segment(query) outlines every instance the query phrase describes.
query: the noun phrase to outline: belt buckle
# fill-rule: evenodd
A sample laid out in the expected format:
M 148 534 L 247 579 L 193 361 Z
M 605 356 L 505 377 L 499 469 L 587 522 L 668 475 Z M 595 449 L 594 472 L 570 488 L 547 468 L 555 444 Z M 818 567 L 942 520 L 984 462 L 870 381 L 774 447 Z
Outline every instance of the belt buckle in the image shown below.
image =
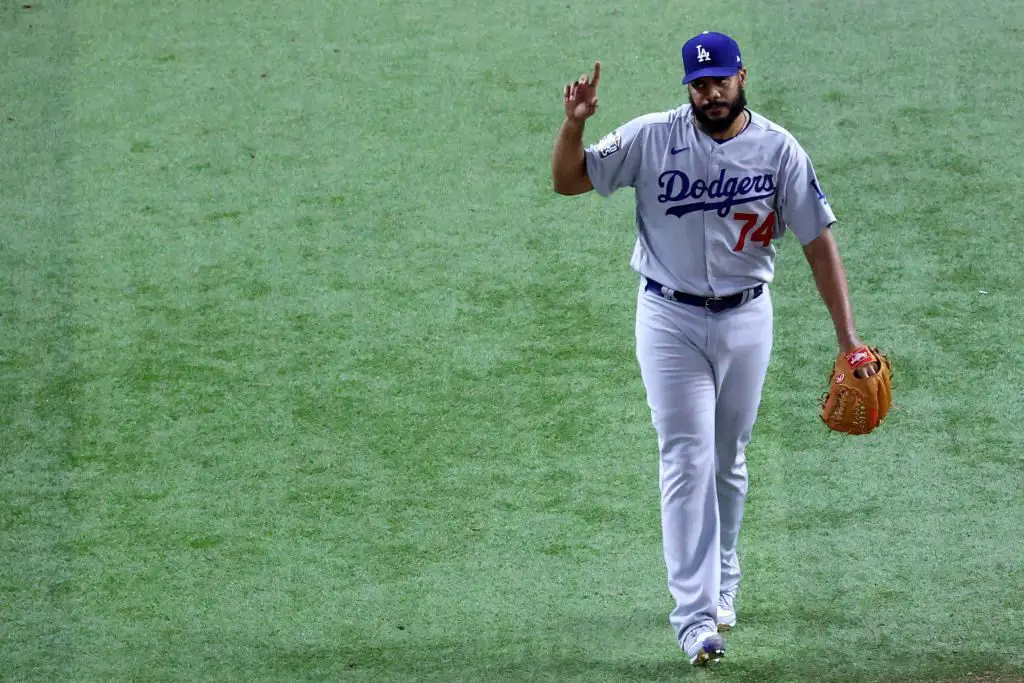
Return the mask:
M 723 300 L 723 297 L 711 297 L 705 299 L 704 305 L 705 309 L 714 312 L 713 305 Z

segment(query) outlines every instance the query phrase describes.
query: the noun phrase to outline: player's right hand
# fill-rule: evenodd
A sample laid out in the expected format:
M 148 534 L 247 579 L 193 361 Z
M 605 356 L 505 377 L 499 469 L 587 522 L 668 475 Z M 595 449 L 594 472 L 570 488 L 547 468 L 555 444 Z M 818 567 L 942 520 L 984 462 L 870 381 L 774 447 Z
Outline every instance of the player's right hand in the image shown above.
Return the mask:
M 593 76 L 588 78 L 585 73 L 574 83 L 564 86 L 564 104 L 565 114 L 568 119 L 582 123 L 596 112 L 598 105 L 597 89 L 600 75 L 600 61 L 595 61 Z

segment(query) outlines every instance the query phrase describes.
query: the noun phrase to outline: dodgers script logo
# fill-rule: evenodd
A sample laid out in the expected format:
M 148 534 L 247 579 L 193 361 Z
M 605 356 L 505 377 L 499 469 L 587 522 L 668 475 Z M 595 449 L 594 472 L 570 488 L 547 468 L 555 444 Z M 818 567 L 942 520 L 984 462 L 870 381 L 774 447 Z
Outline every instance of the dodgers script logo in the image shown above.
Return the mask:
M 659 176 L 658 184 L 665 191 L 657 196 L 660 203 L 693 201 L 669 207 L 665 214 L 680 217 L 686 214 L 699 211 L 716 211 L 719 216 L 727 217 L 731 207 L 762 199 L 771 198 L 775 193 L 775 182 L 772 174 L 726 178 L 726 173 L 723 168 L 719 177 L 708 183 L 701 179 L 690 180 L 686 173 L 676 170 L 665 171 Z

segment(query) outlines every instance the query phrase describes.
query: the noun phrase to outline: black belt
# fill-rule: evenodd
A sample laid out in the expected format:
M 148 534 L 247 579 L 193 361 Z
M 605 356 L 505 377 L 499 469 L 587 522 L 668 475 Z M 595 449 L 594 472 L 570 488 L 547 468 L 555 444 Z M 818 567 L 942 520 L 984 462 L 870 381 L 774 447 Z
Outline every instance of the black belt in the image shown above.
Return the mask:
M 759 285 L 726 297 L 707 297 L 678 292 L 666 287 L 648 278 L 645 290 L 678 302 L 690 305 L 702 307 L 712 312 L 719 312 L 730 309 L 757 298 L 763 293 L 764 285 Z

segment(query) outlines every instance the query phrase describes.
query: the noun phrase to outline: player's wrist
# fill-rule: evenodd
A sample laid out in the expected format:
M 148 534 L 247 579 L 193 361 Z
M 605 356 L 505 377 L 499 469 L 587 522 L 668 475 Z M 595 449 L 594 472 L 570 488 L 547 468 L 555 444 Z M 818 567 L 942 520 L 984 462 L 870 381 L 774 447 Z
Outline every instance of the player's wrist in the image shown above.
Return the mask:
M 585 118 L 578 119 L 570 115 L 566 115 L 564 125 L 565 125 L 575 132 L 582 132 L 585 126 Z
M 863 344 L 856 333 L 849 332 L 840 335 L 838 339 L 840 350 L 844 353 L 848 353 L 863 346 Z

